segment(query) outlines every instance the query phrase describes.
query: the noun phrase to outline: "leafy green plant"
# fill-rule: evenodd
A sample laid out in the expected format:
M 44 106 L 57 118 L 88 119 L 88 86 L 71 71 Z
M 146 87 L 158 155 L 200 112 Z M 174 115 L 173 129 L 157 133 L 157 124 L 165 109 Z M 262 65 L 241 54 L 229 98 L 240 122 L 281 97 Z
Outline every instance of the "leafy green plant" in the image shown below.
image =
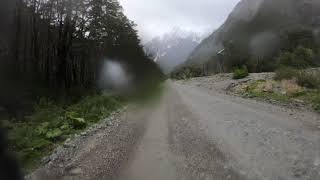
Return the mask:
M 33 140 L 30 146 L 31 147 L 33 148 L 31 149 L 37 150 L 41 150 L 52 144 L 52 142 L 43 138 L 38 138 L 34 140 Z
M 243 68 L 238 68 L 233 71 L 233 79 L 242 79 L 248 76 L 249 74 L 248 70 L 246 66 L 241 67 Z
M 60 137 L 63 133 L 63 131 L 57 128 L 55 129 L 49 130 L 46 134 L 46 138 L 51 140 L 55 140 Z
M 67 111 L 72 112 L 73 112 L 74 117 L 78 118 L 82 118 L 89 123 L 94 123 L 109 116 L 111 112 L 117 109 L 121 106 L 122 102 L 122 100 L 118 97 L 114 96 L 110 94 L 104 93 L 105 94 L 97 95 L 85 98 L 83 100 L 76 104 L 67 108 Z M 77 119 L 80 120 L 82 119 Z
M 39 136 L 47 134 L 48 130 L 49 132 L 49 127 L 50 123 L 48 122 L 43 122 L 45 123 L 41 123 L 36 129 L 36 132 Z
M 94 123 L 109 116 L 111 112 L 121 107 L 124 102 L 121 98 L 108 94 L 97 94 L 84 98 L 75 104 L 71 105 L 64 104 L 64 105 L 59 104 L 59 105 L 45 98 L 41 98 L 39 102 L 35 107 L 34 113 L 26 117 L 26 121 L 22 122 L 5 121 L 5 128 L 7 128 L 9 132 L 9 137 L 8 135 L 11 150 L 17 155 L 18 159 L 25 169 L 32 169 L 39 164 L 41 157 L 42 157 L 48 154 L 60 143 L 68 137 L 68 136 L 80 131 Z
M 87 124 L 84 118 L 79 117 L 79 115 L 75 112 L 67 112 L 66 115 L 68 121 L 73 128 L 77 129 L 81 129 L 85 127 L 86 127 Z

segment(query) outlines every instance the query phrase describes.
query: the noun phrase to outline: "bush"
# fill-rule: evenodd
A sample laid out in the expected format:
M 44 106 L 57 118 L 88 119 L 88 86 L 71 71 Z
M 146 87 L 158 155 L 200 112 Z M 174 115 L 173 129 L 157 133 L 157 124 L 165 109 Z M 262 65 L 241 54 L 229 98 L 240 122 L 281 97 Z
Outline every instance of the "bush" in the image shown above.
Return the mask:
M 98 121 L 105 118 L 110 115 L 110 113 L 117 109 L 121 107 L 123 99 L 119 98 L 107 93 L 105 93 L 101 95 L 90 96 L 85 98 L 76 104 L 67 108 L 68 114 L 68 119 L 70 119 L 74 124 L 71 125 L 81 124 L 85 124 L 84 120 L 87 123 L 95 123 Z
M 233 75 L 233 79 L 242 79 L 248 76 L 249 74 L 248 70 L 246 66 L 241 67 L 243 68 L 238 68 L 234 70 Z
M 180 68 L 177 70 L 171 73 L 171 78 L 180 80 L 181 79 L 186 79 L 195 77 L 199 77 L 204 76 L 204 74 L 201 68 L 193 66 L 187 66 L 189 67 L 184 67 Z
M 292 66 L 295 58 L 295 55 L 293 53 L 287 52 L 282 52 L 279 57 L 276 58 L 278 62 L 278 64 L 285 66 Z
M 315 66 L 315 60 L 314 62 L 315 57 L 312 49 L 305 48 L 301 47 L 297 47 L 293 52 L 282 52 L 278 58 L 277 59 L 278 63 L 281 65 L 288 66 L 296 68 L 305 68 Z
M 318 88 L 320 88 L 320 72 L 312 72 L 300 71 L 297 75 L 297 82 L 300 86 L 313 89 Z
M 296 69 L 289 67 L 283 67 L 277 70 L 276 71 L 275 80 L 289 80 L 295 78 L 297 76 L 298 72 Z
M 282 67 L 276 71 L 275 80 L 285 80 L 296 79 L 298 84 L 299 85 L 303 87 L 309 88 L 313 89 L 320 88 L 320 72 L 318 71 L 314 71 L 308 72 L 305 70 L 301 70 L 299 71 L 295 69 L 288 67 Z
M 294 53 L 297 59 L 304 63 L 306 67 L 307 66 L 313 66 L 315 64 L 314 61 L 315 56 L 313 50 L 311 49 L 306 48 L 302 47 L 297 47 L 299 48 L 295 49 Z
M 87 123 L 85 119 L 81 117 L 79 117 L 78 113 L 74 112 L 67 112 L 66 115 L 66 117 L 68 121 L 69 122 L 68 127 L 70 126 L 74 128 L 75 129 L 81 129 L 86 127 Z

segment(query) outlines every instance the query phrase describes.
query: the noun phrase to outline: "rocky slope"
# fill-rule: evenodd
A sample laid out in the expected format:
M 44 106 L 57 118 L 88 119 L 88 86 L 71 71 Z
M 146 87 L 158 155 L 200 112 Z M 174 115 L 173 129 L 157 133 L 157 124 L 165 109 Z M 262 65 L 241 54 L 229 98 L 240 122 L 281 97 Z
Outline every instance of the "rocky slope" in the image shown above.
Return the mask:
M 316 0 L 241 0 L 231 13 L 223 25 L 207 38 L 203 40 L 201 44 L 192 52 L 186 64 L 202 64 L 215 56 L 217 52 L 224 48 L 223 43 L 232 41 L 239 47 L 245 48 L 250 54 L 266 56 L 277 49 L 280 33 L 287 28 L 294 26 L 300 25 L 312 27 L 315 29 L 315 33 L 319 33 L 320 19 L 320 1 Z

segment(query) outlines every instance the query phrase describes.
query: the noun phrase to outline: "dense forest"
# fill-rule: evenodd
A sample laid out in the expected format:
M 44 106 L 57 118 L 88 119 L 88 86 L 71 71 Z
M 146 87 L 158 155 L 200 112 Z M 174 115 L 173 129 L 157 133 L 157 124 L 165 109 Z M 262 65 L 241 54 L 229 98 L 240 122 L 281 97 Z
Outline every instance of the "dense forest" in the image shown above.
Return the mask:
M 117 0 L 6 0 L 0 2 L 1 21 L 4 27 L 0 29 L 0 58 L 1 78 L 0 82 L 2 87 L 0 101 L 4 107 L 11 106 L 7 104 L 17 104 L 19 98 L 21 102 L 21 96 L 36 96 L 48 90 L 58 92 L 62 92 L 66 89 L 77 88 L 95 88 L 98 77 L 99 71 L 102 64 L 105 59 L 114 59 L 120 63 L 124 63 L 130 72 L 134 77 L 133 81 L 140 82 L 146 77 L 159 77 L 161 73 L 158 67 L 145 55 L 136 31 L 134 22 L 130 21 L 123 13 L 122 8 Z
M 41 158 L 48 154 L 62 142 L 72 135 L 78 133 L 96 123 L 110 116 L 112 112 L 120 108 L 133 97 L 129 98 L 109 87 L 107 93 L 101 86 L 101 76 L 109 76 L 104 72 L 107 66 L 118 65 L 113 72 L 119 70 L 120 65 L 130 78 L 130 94 L 136 96 L 157 86 L 163 77 L 161 70 L 144 52 L 135 28 L 136 25 L 125 16 L 121 6 L 117 0 L 0 0 L 0 20 L 2 24 L 0 31 L 0 156 L 7 156 L 2 140 L 3 130 L 7 131 L 8 141 L 8 151 L 14 154 L 24 170 L 31 170 L 41 163 Z M 113 78 L 114 82 L 122 79 Z M 0 171 L 1 179 L 4 174 Z

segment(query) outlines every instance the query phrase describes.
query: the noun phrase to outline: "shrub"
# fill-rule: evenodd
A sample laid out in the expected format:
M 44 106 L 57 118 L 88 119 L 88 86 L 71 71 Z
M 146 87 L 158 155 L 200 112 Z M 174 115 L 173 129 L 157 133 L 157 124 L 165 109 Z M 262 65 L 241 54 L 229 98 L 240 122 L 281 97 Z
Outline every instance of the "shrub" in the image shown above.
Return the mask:
M 238 68 L 234 70 L 233 75 L 233 79 L 241 79 L 247 77 L 249 74 L 248 70 L 246 66 L 241 67 L 243 68 Z
M 123 100 L 119 97 L 117 97 L 107 93 L 104 93 L 100 95 L 90 96 L 85 98 L 76 104 L 69 107 L 67 110 L 70 113 L 67 113 L 67 118 L 72 122 L 71 126 L 81 126 L 86 124 L 87 123 L 96 123 L 96 122 L 109 116 L 110 113 L 122 106 L 121 105 Z M 77 127 L 80 128 L 82 127 Z
M 277 56 L 277 60 L 280 65 L 287 66 L 292 66 L 295 59 L 295 55 L 293 53 L 287 52 L 282 52 L 278 58 Z
M 63 135 L 63 131 L 58 128 L 54 128 L 56 129 L 51 130 L 46 133 L 46 137 L 48 140 L 52 140 L 53 141 L 57 139 L 58 138 Z
M 296 68 L 305 68 L 314 66 L 316 64 L 314 60 L 315 58 L 314 54 L 312 49 L 305 48 L 301 47 L 297 47 L 293 52 L 282 52 L 280 55 L 277 59 L 278 63 L 281 65 L 288 66 Z
M 318 71 L 306 72 L 308 71 L 302 70 L 298 71 L 298 70 L 288 67 L 283 67 L 279 69 L 276 72 L 275 80 L 285 80 L 296 79 L 298 84 L 299 85 L 303 87 L 310 88 L 320 88 L 320 72 Z
M 80 117 L 79 117 L 78 113 L 74 112 L 67 112 L 66 115 L 66 117 L 69 123 L 68 125 L 70 125 L 75 129 L 80 129 L 85 128 L 87 124 L 84 118 Z
M 320 88 L 320 72 L 312 72 L 300 71 L 297 76 L 297 83 L 301 86 L 308 88 Z
M 184 67 L 180 68 L 175 71 L 171 73 L 171 78 L 180 80 L 181 79 L 186 79 L 195 77 L 199 77 L 204 76 L 204 74 L 201 68 L 193 66 L 187 66 L 189 67 Z
M 275 80 L 288 80 L 292 79 L 297 76 L 298 72 L 296 69 L 289 67 L 282 67 L 277 70 L 276 71 Z
M 306 66 L 311 66 L 315 64 L 314 61 L 315 56 L 313 50 L 311 49 L 306 48 L 302 47 L 297 47 L 299 48 L 295 49 L 294 53 L 297 59 L 301 61 L 303 65 L 304 63 L 305 65 Z

